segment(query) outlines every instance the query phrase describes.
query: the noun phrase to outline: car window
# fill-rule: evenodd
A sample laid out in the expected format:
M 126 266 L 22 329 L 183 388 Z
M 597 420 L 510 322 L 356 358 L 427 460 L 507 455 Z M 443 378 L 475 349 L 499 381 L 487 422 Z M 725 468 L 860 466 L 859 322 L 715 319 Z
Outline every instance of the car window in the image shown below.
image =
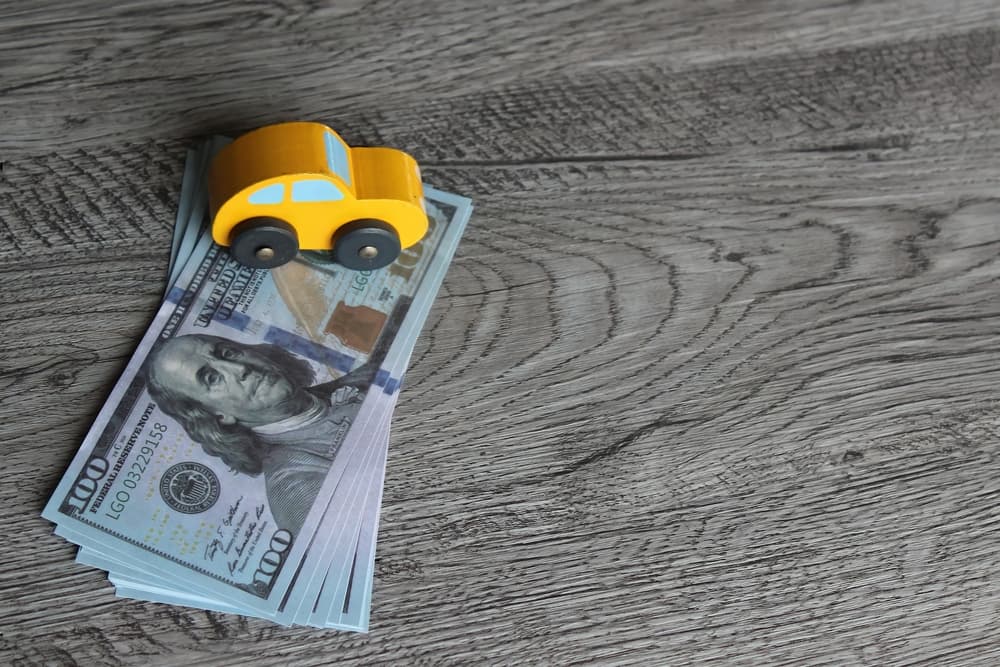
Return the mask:
M 292 185 L 292 194 L 291 198 L 293 202 L 310 202 L 333 201 L 343 199 L 344 195 L 335 184 L 328 180 L 314 179 L 296 181 Z
M 280 183 L 276 183 L 261 188 L 250 194 L 248 199 L 249 203 L 258 205 L 269 204 L 278 204 L 283 200 L 284 194 L 284 185 Z
M 324 134 L 327 160 L 329 169 L 337 175 L 347 184 L 351 187 L 352 183 L 347 150 L 343 143 L 335 137 L 329 131 Z

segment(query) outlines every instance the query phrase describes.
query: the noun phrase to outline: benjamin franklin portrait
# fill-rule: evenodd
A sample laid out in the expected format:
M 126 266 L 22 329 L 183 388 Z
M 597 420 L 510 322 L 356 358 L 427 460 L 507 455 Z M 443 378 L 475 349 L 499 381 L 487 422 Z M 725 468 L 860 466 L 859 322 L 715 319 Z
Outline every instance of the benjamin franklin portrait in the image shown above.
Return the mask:
M 268 344 L 250 345 L 212 335 L 192 334 L 179 336 L 157 343 L 143 367 L 148 391 L 161 410 L 179 422 L 191 438 L 238 473 L 264 477 L 269 506 L 278 526 L 298 534 L 379 366 L 376 358 L 332 382 L 314 384 L 315 374 L 308 362 L 277 346 Z

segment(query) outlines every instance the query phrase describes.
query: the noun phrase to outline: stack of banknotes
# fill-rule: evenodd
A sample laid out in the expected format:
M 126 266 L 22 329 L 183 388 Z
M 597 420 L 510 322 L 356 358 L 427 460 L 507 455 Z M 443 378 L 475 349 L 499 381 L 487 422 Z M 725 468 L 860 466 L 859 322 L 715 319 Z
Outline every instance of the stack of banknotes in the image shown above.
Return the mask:
M 118 596 L 262 618 L 283 624 L 366 631 L 370 612 L 377 529 L 392 415 L 407 363 L 472 211 L 470 200 L 426 187 L 429 232 L 419 245 L 406 250 L 396 263 L 374 272 L 344 270 L 322 253 L 302 253 L 295 261 L 270 271 L 248 269 L 232 260 L 207 234 L 206 172 L 212 156 L 226 141 L 220 138 L 189 154 L 171 254 L 170 276 L 165 300 L 42 514 L 57 525 L 55 533 L 80 546 L 77 562 L 106 570 Z

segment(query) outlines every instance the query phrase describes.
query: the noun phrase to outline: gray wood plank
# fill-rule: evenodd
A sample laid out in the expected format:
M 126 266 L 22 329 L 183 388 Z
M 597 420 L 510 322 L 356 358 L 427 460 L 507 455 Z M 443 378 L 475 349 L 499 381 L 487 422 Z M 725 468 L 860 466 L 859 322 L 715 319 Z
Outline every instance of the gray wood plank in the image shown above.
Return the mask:
M 6 526 L 0 573 L 0 663 L 24 665 L 451 664 L 996 664 L 1000 657 L 997 522 L 1000 437 L 1000 235 L 997 11 L 993 3 L 553 3 L 486 9 L 478 3 L 271 5 L 82 2 L 67 15 L 44 4 L 0 8 L 0 114 L 12 121 L 0 141 L 0 428 L 6 483 L 0 486 L 0 525 Z M 428 182 L 472 196 L 478 208 L 419 344 L 394 421 L 369 636 L 281 627 L 256 620 L 116 599 L 102 574 L 79 566 L 39 513 L 161 298 L 184 152 L 191 136 L 300 114 L 339 118 L 352 142 L 397 144 L 422 157 Z M 256 51 L 232 49 L 231 30 Z
M 651 75 L 726 63 L 740 71 L 744 62 L 772 56 L 794 58 L 825 52 L 834 62 L 859 46 L 876 48 L 867 63 L 893 78 L 893 52 L 912 41 L 925 44 L 900 73 L 906 76 L 945 49 L 951 35 L 979 31 L 975 39 L 961 39 L 962 48 L 981 48 L 996 41 L 990 29 L 1000 24 L 1000 9 L 993 0 L 845 3 L 823 1 L 713 2 L 601 0 L 590 2 L 505 3 L 497 7 L 474 1 L 442 0 L 432 3 L 363 2 L 313 3 L 294 1 L 277 4 L 204 1 L 140 0 L 111 4 L 98 0 L 81 0 L 68 12 L 61 2 L 45 1 L 0 6 L 0 112 L 6 120 L 0 150 L 10 154 L 46 152 L 61 147 L 232 131 L 290 118 L 317 117 L 352 130 L 417 132 L 428 124 L 422 109 L 429 101 L 458 106 L 441 120 L 460 129 L 465 102 L 485 97 L 501 105 L 507 88 L 542 84 L 542 91 L 566 78 L 615 80 L 636 68 L 658 67 Z M 518 127 L 519 132 L 543 131 L 536 144 L 548 147 L 553 132 L 568 119 L 590 115 L 579 105 L 575 114 L 559 112 L 558 122 Z M 742 82 L 748 89 L 781 85 L 780 71 Z M 835 91 L 843 104 L 864 81 L 853 81 Z M 703 101 L 721 91 L 705 85 L 697 88 Z M 499 126 L 490 138 L 498 144 L 510 140 Z M 616 113 L 636 104 L 622 99 Z M 550 109 L 543 94 L 537 113 Z M 607 102 L 615 105 L 616 89 L 610 89 Z M 589 93 L 602 97 L 600 82 Z M 883 96 L 899 89 L 877 88 Z M 647 95 L 639 109 L 653 101 Z

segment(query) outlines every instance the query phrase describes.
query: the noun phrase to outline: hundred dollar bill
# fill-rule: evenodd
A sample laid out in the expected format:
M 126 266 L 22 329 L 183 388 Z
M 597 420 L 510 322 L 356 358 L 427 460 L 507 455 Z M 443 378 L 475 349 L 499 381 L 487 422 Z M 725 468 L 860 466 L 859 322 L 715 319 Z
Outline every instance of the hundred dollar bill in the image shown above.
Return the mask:
M 235 263 L 205 235 L 200 242 L 43 514 L 66 531 L 112 555 L 184 586 L 186 590 L 261 615 L 281 611 L 293 584 L 304 574 L 311 580 L 330 563 L 321 552 L 331 538 L 312 540 L 352 454 L 365 450 L 365 427 L 375 416 L 370 391 L 395 392 L 401 370 L 383 368 L 384 360 L 405 354 L 395 348 L 412 346 L 418 328 L 406 321 L 410 304 L 421 297 L 425 278 L 447 265 L 469 213 L 447 203 L 434 207 L 435 190 L 428 190 L 432 225 L 423 242 L 390 267 L 372 273 L 343 271 L 316 256 L 268 272 L 250 270 Z
M 336 579 L 333 567 L 328 571 L 318 592 L 314 587 L 304 596 L 307 600 L 316 598 L 311 607 L 304 609 L 300 608 L 294 619 L 296 623 L 332 629 L 349 628 L 366 632 L 370 613 L 380 506 L 384 488 L 385 464 L 389 454 L 386 450 L 382 467 L 377 473 L 377 480 L 368 490 L 368 507 L 375 507 L 374 512 L 366 512 L 362 520 L 358 542 L 349 576 Z M 411 314 L 422 328 L 430 309 L 429 299 L 414 304 Z M 394 361 L 400 368 L 400 378 L 408 366 L 413 350 L 412 345 L 404 356 Z M 436 278 L 439 286 L 444 276 L 440 276 Z M 344 604 L 338 604 L 343 596 Z M 385 443 L 388 448 L 388 436 Z
M 264 613 L 232 604 L 186 586 L 184 581 L 179 582 L 163 576 L 159 568 L 146 562 L 138 562 L 114 548 L 109 549 L 99 541 L 60 525 L 56 530 L 57 534 L 81 546 L 76 562 L 108 570 L 110 581 L 123 591 L 130 591 L 127 597 L 135 597 L 138 592 L 146 591 L 150 594 L 142 599 L 266 618 L 287 625 L 291 623 L 291 615 Z M 338 511 L 333 519 L 325 522 L 326 529 L 339 536 L 338 542 L 350 541 L 356 544 L 367 507 L 361 493 L 372 484 L 384 464 L 384 446 L 379 442 L 384 438 L 377 429 L 372 437 L 373 447 L 356 466 L 347 470 L 333 502 Z M 349 561 L 342 564 L 343 568 L 349 568 Z M 386 414 L 383 423 L 392 415 Z
M 388 454 L 388 428 L 386 434 L 386 450 L 382 459 L 382 466 L 376 473 L 367 490 L 366 509 L 361 522 L 357 543 L 349 574 L 335 581 L 331 573 L 327 574 L 323 588 L 318 595 L 307 619 L 302 623 L 315 627 L 323 627 L 331 629 L 350 629 L 367 632 L 370 613 L 380 509 L 384 489 L 385 467 Z
M 226 137 L 215 137 L 205 143 L 197 150 L 193 149 L 188 152 L 182 183 L 181 193 L 171 246 L 171 252 L 168 271 L 167 289 L 174 285 L 179 277 L 181 271 L 187 263 L 203 231 L 208 207 L 208 198 L 206 174 L 213 156 L 231 141 Z
M 414 297 L 407 316 L 408 329 L 405 342 L 395 346 L 387 353 L 382 367 L 387 379 L 383 386 L 383 392 L 395 399 L 414 348 L 418 336 L 423 327 L 452 259 L 458 240 L 457 236 L 453 242 L 442 243 L 442 261 L 428 268 L 420 290 Z M 293 613 L 294 623 L 320 625 L 317 620 L 329 616 L 327 605 L 337 609 L 337 598 L 316 602 L 322 590 L 329 590 L 327 579 L 333 570 L 330 564 L 344 562 L 353 557 L 353 553 L 324 547 L 313 551 L 319 558 L 311 568 L 304 568 L 305 573 L 290 596 L 286 613 Z M 446 235 L 461 235 L 471 212 L 471 202 L 465 198 L 431 189 L 427 207 L 433 225 L 435 219 L 450 220 Z M 366 586 L 370 588 L 371 580 L 370 574 Z M 380 490 L 383 477 L 379 477 Z
M 350 478 L 341 485 L 349 488 L 347 502 L 326 514 L 320 532 L 337 532 L 340 536 L 330 548 L 341 556 L 336 561 L 337 568 L 331 567 L 330 576 L 334 578 L 351 575 L 356 558 L 366 559 L 374 554 L 374 544 L 357 544 L 368 532 L 363 525 L 377 519 L 381 486 L 388 446 L 389 427 L 396 396 L 391 396 L 382 413 L 379 425 L 371 429 L 372 446 L 365 456 L 366 461 L 344 476 Z M 211 602 L 211 610 L 242 614 L 246 611 L 201 595 L 197 595 L 178 587 L 178 582 L 162 577 L 154 570 L 137 567 L 132 563 L 101 551 L 99 543 L 91 543 L 82 537 L 83 546 L 76 557 L 78 563 L 107 570 L 111 581 L 123 592 L 124 597 L 136 597 L 143 592 L 148 592 L 155 597 L 142 597 L 147 600 L 205 608 L 206 602 Z M 72 539 L 77 536 L 61 526 L 56 534 Z M 349 530 L 343 530 L 352 516 L 356 518 Z M 362 550 L 360 556 L 353 555 L 358 549 Z M 337 606 L 346 604 L 346 596 Z M 271 620 L 283 620 L 274 615 Z
M 345 551 L 343 539 L 337 548 L 328 548 L 320 552 L 329 563 L 325 568 L 325 577 L 314 579 L 312 588 L 303 585 L 297 595 L 307 606 L 300 609 L 293 622 L 321 627 L 347 629 L 366 629 L 370 606 L 379 507 L 384 473 L 382 467 L 377 480 L 367 490 L 369 501 L 361 520 L 360 535 L 357 545 Z M 180 592 L 168 593 L 170 581 L 160 581 L 157 589 L 155 578 L 119 563 L 96 560 L 94 555 L 88 553 L 81 556 L 80 561 L 110 570 L 115 565 L 115 582 L 124 597 L 142 597 L 142 591 L 150 591 L 151 596 L 144 599 L 193 606 L 205 605 Z M 421 292 L 410 309 L 409 316 L 418 327 L 422 327 L 443 277 L 444 265 L 434 274 L 427 277 L 428 289 Z M 394 377 L 401 377 L 408 363 L 413 346 L 409 345 L 398 348 L 405 353 L 397 359 L 390 374 Z M 454 197 L 454 203 L 464 216 L 468 215 L 469 201 Z M 331 534 L 332 526 L 320 529 L 320 534 Z M 344 571 L 344 562 L 353 563 L 348 572 Z M 216 602 L 213 609 L 222 610 Z
M 362 618 L 358 605 L 366 589 L 369 604 L 374 561 L 375 525 L 378 519 L 378 503 L 376 499 L 372 513 L 366 511 L 361 523 L 361 532 L 371 540 L 360 542 L 361 546 L 344 550 L 345 541 L 341 540 L 336 548 L 313 549 L 312 553 L 319 554 L 322 561 L 315 569 L 319 577 L 300 577 L 289 599 L 299 605 L 299 613 L 292 619 L 286 614 L 274 620 L 289 621 L 321 627 L 358 627 L 358 619 Z M 422 328 L 448 265 L 443 263 L 430 271 L 408 314 L 408 320 L 413 322 L 415 334 Z M 437 192 L 437 204 L 428 205 L 432 216 L 439 217 L 445 214 L 467 218 L 472 206 L 466 199 Z M 148 572 L 140 572 L 119 567 L 116 571 L 116 579 L 122 589 L 133 595 L 148 585 L 156 583 Z M 412 336 L 408 343 L 392 348 L 399 353 L 392 364 L 386 364 L 390 377 L 402 377 L 416 338 Z M 344 606 L 339 599 L 348 590 L 354 603 L 351 607 L 351 618 L 343 619 Z M 159 590 L 157 600 L 184 604 L 187 597 L 180 592 L 172 599 Z M 333 526 L 326 526 L 317 531 L 322 535 L 333 535 Z M 381 493 L 384 468 L 381 472 L 374 492 Z M 349 578 L 343 571 L 344 563 L 357 563 L 357 567 L 349 568 Z M 439 210 L 445 201 L 450 202 L 451 209 Z M 171 582 L 163 581 L 158 585 L 167 587 Z M 387 386 L 385 391 L 391 393 L 395 390 Z M 324 518 L 324 524 L 336 522 Z M 367 622 L 367 609 L 362 617 Z
M 367 570 L 374 566 L 378 520 L 382 494 L 382 484 L 389 441 L 389 414 L 375 437 L 377 462 L 370 469 L 370 476 L 360 482 L 359 487 L 366 491 L 358 510 L 361 521 L 351 547 L 354 557 L 345 563 L 339 576 L 337 597 L 327 612 L 335 620 L 327 623 L 325 615 L 321 621 L 308 623 L 313 626 L 339 630 L 367 630 L 368 612 L 370 608 L 372 574 Z M 77 563 L 108 570 L 108 578 L 115 586 L 115 592 L 119 597 L 178 605 L 227 613 L 242 614 L 244 610 L 221 603 L 214 599 L 183 593 L 169 586 L 170 582 L 139 576 L 131 566 L 88 549 L 81 549 L 77 557 Z M 338 579 L 331 569 L 330 580 Z
M 332 623 L 316 625 L 331 629 L 367 631 L 368 608 L 365 604 L 366 597 L 370 603 L 370 595 L 365 595 L 366 587 L 370 593 L 371 577 L 367 571 L 362 572 L 359 563 L 374 563 L 376 533 L 373 528 L 377 526 L 384 468 L 388 447 L 390 411 L 383 420 L 383 424 L 374 437 L 376 462 L 368 468 L 368 477 L 358 480 L 358 487 L 366 492 L 357 511 L 360 517 L 360 526 L 353 539 L 355 556 L 343 568 L 349 581 L 335 605 L 339 613 L 340 609 L 353 611 Z M 171 586 L 172 582 L 162 580 L 155 576 L 143 577 L 128 563 L 116 560 L 87 548 L 81 548 L 77 558 L 78 563 L 107 570 L 109 579 L 115 586 L 118 597 L 185 606 L 219 612 L 241 614 L 246 612 L 236 607 L 222 603 L 214 599 L 182 592 Z
M 195 191 L 196 186 L 195 179 L 200 177 L 203 172 L 198 163 L 200 156 L 200 152 L 192 149 L 188 151 L 182 180 L 181 194 L 172 237 L 170 259 L 168 267 L 167 290 L 176 280 L 175 268 L 179 269 L 185 264 L 188 256 L 181 257 L 180 249 L 191 213 L 191 208 L 197 197 Z

